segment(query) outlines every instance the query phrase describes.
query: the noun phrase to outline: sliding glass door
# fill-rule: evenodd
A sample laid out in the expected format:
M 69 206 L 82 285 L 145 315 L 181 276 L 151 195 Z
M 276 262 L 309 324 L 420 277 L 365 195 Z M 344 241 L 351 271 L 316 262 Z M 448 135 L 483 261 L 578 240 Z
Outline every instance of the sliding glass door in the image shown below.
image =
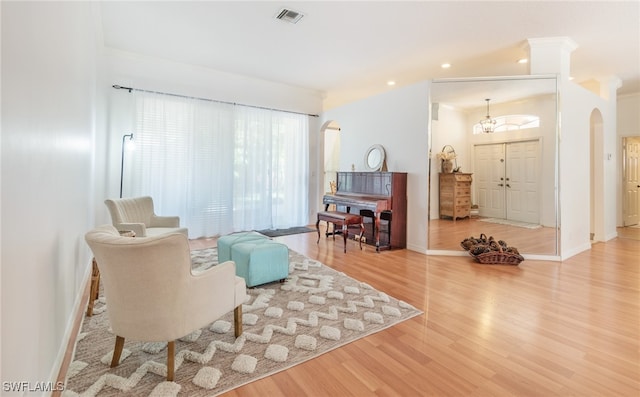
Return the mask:
M 135 151 L 127 152 L 125 157 L 123 197 L 147 195 L 152 196 L 158 213 L 179 215 L 191 238 L 214 236 L 236 231 L 284 228 L 308 224 L 308 154 L 309 116 L 266 109 L 146 92 L 136 92 L 132 126 L 136 147 Z

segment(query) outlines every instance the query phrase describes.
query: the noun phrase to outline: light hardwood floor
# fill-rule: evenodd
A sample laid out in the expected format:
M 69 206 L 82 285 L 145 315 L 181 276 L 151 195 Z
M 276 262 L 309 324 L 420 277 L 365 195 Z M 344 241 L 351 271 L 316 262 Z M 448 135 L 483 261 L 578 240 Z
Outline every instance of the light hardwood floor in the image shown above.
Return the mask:
M 525 261 L 518 266 L 481 265 L 466 257 L 434 257 L 406 250 L 393 250 L 377 253 L 370 245 L 360 252 L 355 241 L 350 241 L 346 255 L 342 251 L 342 241 L 322 238 L 318 245 L 315 232 L 275 238 L 291 248 L 420 308 L 425 314 L 355 342 L 285 371 L 231 391 L 225 396 L 375 396 L 379 395 L 424 396 L 640 396 L 640 262 L 640 242 L 631 238 L 618 238 L 606 243 L 593 244 L 592 249 L 562 262 Z
M 594 244 L 590 250 L 562 262 L 526 260 L 518 266 L 477 264 L 469 257 L 428 256 L 407 250 L 376 251 L 370 245 L 359 251 L 356 241 L 349 241 L 346 255 L 342 249 L 342 240 L 322 237 L 318 245 L 315 232 L 275 238 L 291 248 L 421 309 L 424 314 L 279 373 L 228 392 L 227 396 L 444 396 L 640 396 L 640 242 L 633 230 L 629 238 L 617 238 L 606 243 Z M 192 241 L 193 249 L 215 245 L 215 239 Z
M 506 241 L 508 245 L 516 247 L 523 253 L 553 256 L 557 254 L 555 241 L 556 229 L 549 227 L 541 227 L 533 229 L 486 222 L 481 221 L 480 218 L 463 218 L 454 222 L 450 219 L 435 219 L 429 221 L 429 248 L 433 250 L 460 250 L 460 242 L 469 237 L 479 237 L 481 233 Z

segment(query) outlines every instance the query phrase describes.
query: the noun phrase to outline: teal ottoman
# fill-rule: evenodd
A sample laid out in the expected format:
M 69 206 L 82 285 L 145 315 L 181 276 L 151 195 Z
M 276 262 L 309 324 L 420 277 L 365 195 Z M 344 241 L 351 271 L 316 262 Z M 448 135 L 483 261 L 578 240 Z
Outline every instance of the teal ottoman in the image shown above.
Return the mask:
M 268 237 L 257 232 L 250 231 L 252 232 L 243 232 L 235 233 L 223 236 L 219 238 L 217 243 L 218 251 L 218 262 L 221 263 L 231 260 L 231 249 L 234 244 L 242 242 L 247 242 L 251 241 L 268 239 Z
M 257 240 L 234 243 L 231 248 L 231 256 L 236 265 L 236 275 L 244 278 L 247 286 L 251 287 L 280 280 L 287 279 L 289 272 L 289 254 L 287 246 L 269 239 Z

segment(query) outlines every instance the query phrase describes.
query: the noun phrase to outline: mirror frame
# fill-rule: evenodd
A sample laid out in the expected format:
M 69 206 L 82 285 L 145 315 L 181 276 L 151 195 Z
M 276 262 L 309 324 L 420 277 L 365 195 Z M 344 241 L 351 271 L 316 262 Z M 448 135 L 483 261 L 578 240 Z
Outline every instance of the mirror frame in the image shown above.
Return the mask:
M 520 253 L 527 259 L 540 259 L 557 260 L 560 256 L 560 233 L 559 176 L 559 152 L 561 115 L 560 114 L 560 102 L 561 98 L 560 87 L 557 75 L 519 75 L 515 76 L 504 76 L 465 78 L 435 79 L 431 80 L 432 83 L 489 83 L 493 81 L 512 81 L 516 82 L 526 80 L 535 80 L 546 79 L 554 81 L 555 109 L 555 126 L 553 140 L 555 149 L 553 154 L 553 158 L 555 162 L 553 170 L 555 179 L 554 184 L 554 203 L 555 219 L 554 234 L 555 238 L 554 245 L 554 253 L 546 253 L 526 252 Z M 444 249 L 431 248 L 430 242 L 432 237 L 429 231 L 431 223 L 431 205 L 432 189 L 437 187 L 437 182 L 432 181 L 432 161 L 429 161 L 428 171 L 429 179 L 428 186 L 429 190 L 427 208 L 429 214 L 427 217 L 427 255 L 467 255 L 466 251 L 456 251 Z M 429 107 L 432 113 L 429 122 L 428 142 L 429 144 L 429 157 L 434 154 L 433 141 L 433 121 L 437 119 L 437 107 L 434 111 L 433 85 L 431 85 L 429 93 Z M 435 110 L 436 118 L 432 118 Z
M 368 171 L 380 171 L 383 169 L 386 158 L 385 150 L 381 144 L 375 144 L 369 147 L 365 153 L 364 159 L 365 167 Z M 375 166 L 370 165 L 369 158 L 374 152 L 378 152 L 380 157 L 378 163 L 374 165 Z

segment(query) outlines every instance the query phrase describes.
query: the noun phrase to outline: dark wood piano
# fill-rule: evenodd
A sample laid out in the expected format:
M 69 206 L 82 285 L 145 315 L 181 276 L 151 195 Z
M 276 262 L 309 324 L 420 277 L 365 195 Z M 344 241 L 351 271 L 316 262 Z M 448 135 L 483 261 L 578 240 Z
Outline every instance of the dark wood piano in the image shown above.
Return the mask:
M 335 194 L 323 196 L 323 202 L 326 211 L 332 203 L 342 211 L 359 214 L 361 210 L 370 210 L 373 216 L 372 228 L 366 230 L 367 244 L 375 244 L 377 249 L 406 248 L 407 198 L 407 173 L 391 172 L 337 172 L 337 190 Z M 381 221 L 387 224 L 386 239 L 380 237 Z

